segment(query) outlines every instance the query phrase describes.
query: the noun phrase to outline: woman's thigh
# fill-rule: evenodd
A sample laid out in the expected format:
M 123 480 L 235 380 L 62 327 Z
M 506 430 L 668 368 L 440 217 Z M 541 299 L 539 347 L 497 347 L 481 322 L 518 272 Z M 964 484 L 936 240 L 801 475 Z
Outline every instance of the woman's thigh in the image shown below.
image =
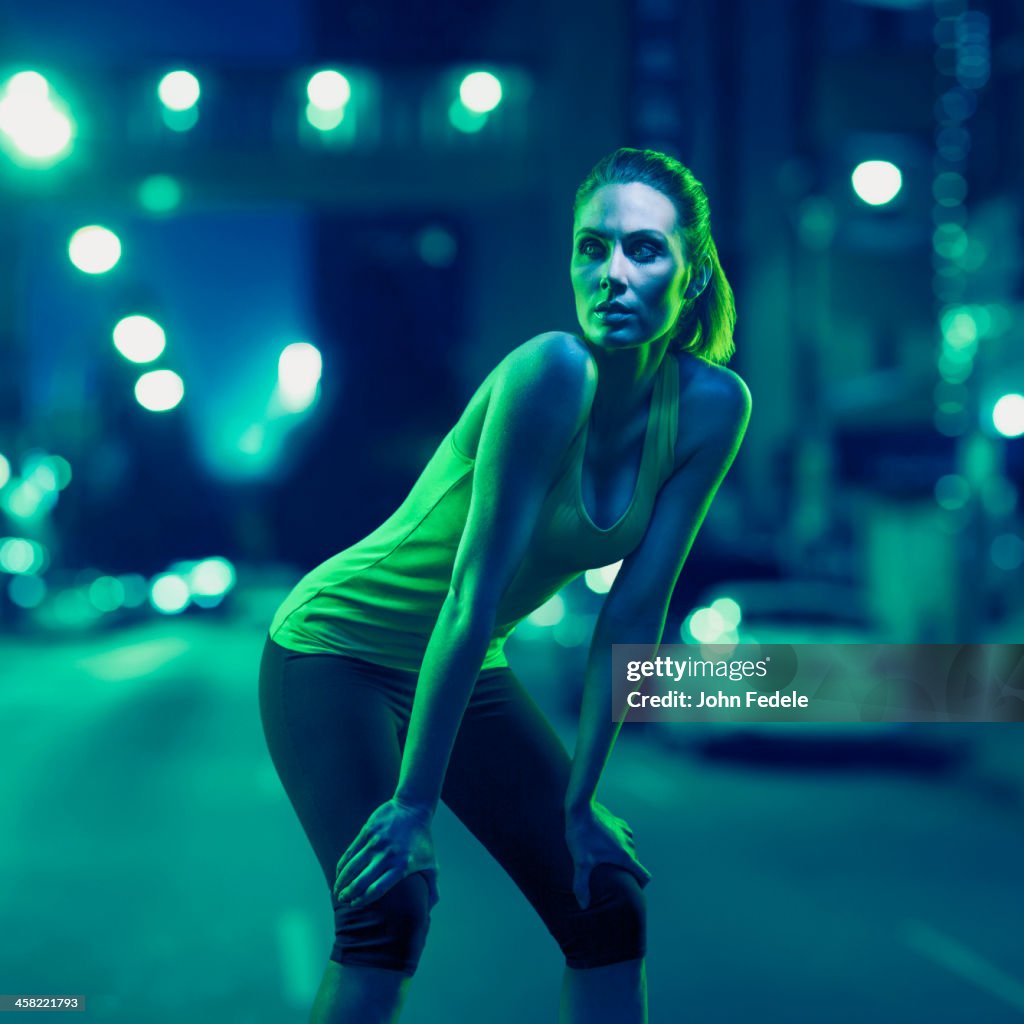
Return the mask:
M 530 695 L 509 669 L 481 674 L 465 714 L 453 750 L 441 798 L 498 861 L 528 899 L 562 949 L 570 966 L 591 967 L 644 955 L 644 897 L 633 875 L 618 866 L 599 865 L 591 875 L 591 904 L 584 912 L 573 893 L 574 866 L 566 843 L 563 803 L 572 764 L 565 746 Z
M 306 654 L 287 650 L 269 641 L 265 648 L 260 668 L 260 712 L 268 749 L 287 795 L 314 850 L 328 884 L 333 886 L 337 861 L 375 809 L 393 796 L 401 761 L 400 733 L 404 726 L 401 696 L 387 690 L 385 681 L 373 679 L 373 666 L 333 655 Z

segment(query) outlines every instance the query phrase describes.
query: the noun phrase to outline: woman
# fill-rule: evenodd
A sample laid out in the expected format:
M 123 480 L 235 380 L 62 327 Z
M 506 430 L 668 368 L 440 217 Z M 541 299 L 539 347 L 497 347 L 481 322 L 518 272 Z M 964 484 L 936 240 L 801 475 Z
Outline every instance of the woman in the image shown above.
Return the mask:
M 576 191 L 571 276 L 582 335 L 546 332 L 517 347 L 488 375 L 393 517 L 363 540 L 323 563 L 302 579 L 275 614 L 261 663 L 260 708 L 270 753 L 332 891 L 337 938 L 313 1008 L 313 1022 L 397 1021 L 438 899 L 437 868 L 429 825 L 442 798 L 504 867 L 539 914 L 566 958 L 561 1007 L 562 1022 L 646 1022 L 644 887 L 651 876 L 637 859 L 630 827 L 595 800 L 595 789 L 619 728 L 610 710 L 612 642 L 659 643 L 675 582 L 702 520 L 739 447 L 749 415 L 750 396 L 741 379 L 721 365 L 733 352 L 734 302 L 712 239 L 705 190 L 686 167 L 660 152 L 621 148 L 600 161 Z M 586 672 L 576 751 L 572 759 L 504 660 L 503 643 L 514 625 L 582 571 L 619 560 L 624 560 L 596 623 Z

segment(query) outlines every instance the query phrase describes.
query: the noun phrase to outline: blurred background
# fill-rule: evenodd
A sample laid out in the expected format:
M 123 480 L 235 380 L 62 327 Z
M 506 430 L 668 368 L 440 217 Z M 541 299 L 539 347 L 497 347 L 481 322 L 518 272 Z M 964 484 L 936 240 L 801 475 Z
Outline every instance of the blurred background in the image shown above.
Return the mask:
M 0 8 L 0 783 L 2 795 L 0 993 L 83 995 L 95 1021 L 304 1021 L 334 936 L 324 881 L 262 745 L 255 679 L 264 634 L 277 604 L 305 571 L 367 533 L 395 509 L 476 386 L 508 350 L 545 329 L 577 330 L 569 274 L 572 193 L 596 160 L 621 144 L 661 149 L 685 161 L 708 188 L 715 241 L 740 310 L 733 363 L 755 398 L 749 434 L 682 572 L 665 642 L 1014 643 L 1024 632 L 1022 225 L 1024 6 L 1011 0 L 536 0 L 483 4 L 298 0 L 290 4 L 48 0 Z M 1024 970 L 1018 940 L 1024 772 L 1019 725 L 701 726 L 629 724 L 602 781 L 601 799 L 632 823 L 649 870 L 651 1020 L 806 1022 L 1024 1020 Z M 444 893 L 403 1021 L 555 1019 L 561 955 L 513 884 L 443 808 L 435 825 Z M 618 566 L 588 572 L 523 623 L 508 645 L 510 660 L 571 748 L 590 627 Z

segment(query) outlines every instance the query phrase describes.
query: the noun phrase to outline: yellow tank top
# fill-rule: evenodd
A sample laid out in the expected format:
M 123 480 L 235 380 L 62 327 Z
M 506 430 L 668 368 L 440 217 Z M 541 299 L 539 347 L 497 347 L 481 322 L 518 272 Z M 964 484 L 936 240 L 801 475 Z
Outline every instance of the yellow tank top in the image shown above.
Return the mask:
M 277 609 L 268 632 L 277 643 L 296 652 L 342 654 L 397 669 L 417 671 L 450 584 L 455 556 L 468 514 L 475 460 L 456 447 L 453 428 L 443 439 L 402 505 L 375 532 L 320 564 L 301 579 Z M 481 669 L 507 666 L 503 647 L 514 626 L 586 569 L 610 564 L 624 558 L 640 543 L 648 524 L 658 490 L 673 471 L 678 411 L 679 372 L 676 358 L 669 353 L 664 360 L 654 386 L 635 493 L 628 508 L 614 525 L 604 530 L 593 523 L 582 501 L 581 471 L 590 420 L 575 434 L 543 503 L 526 555 L 499 604 L 495 629 Z

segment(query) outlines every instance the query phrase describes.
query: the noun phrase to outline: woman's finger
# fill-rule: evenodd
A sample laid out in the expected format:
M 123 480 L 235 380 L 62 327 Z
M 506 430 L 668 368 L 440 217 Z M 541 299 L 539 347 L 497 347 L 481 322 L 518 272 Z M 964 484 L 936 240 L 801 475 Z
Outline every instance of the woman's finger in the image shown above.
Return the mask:
M 337 897 L 341 902 L 350 903 L 362 897 L 371 885 L 379 879 L 386 871 L 391 870 L 387 866 L 387 857 L 383 854 L 377 854 L 358 875 L 345 885 L 339 887 Z
M 352 905 L 364 906 L 381 897 L 404 877 L 398 869 L 393 868 L 388 870 L 365 889 L 363 893 L 352 900 Z
M 335 890 L 338 894 L 353 881 L 374 858 L 376 851 L 365 845 L 355 853 L 338 873 L 335 882 Z
M 342 854 L 337 863 L 336 872 L 340 872 L 349 858 L 355 854 L 363 845 L 370 833 L 367 825 L 364 825 L 353 840 Z

